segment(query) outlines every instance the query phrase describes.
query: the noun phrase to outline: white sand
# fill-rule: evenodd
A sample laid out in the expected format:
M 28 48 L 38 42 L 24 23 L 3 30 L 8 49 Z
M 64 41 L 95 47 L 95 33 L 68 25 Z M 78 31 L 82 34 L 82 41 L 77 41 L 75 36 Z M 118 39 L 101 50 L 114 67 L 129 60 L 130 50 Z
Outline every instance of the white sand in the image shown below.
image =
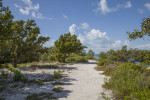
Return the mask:
M 89 61 L 89 63 L 83 63 L 71 65 L 63 66 L 65 67 L 60 67 L 61 70 L 64 70 L 63 74 L 66 74 L 64 78 L 53 81 L 44 82 L 44 83 L 45 84 L 40 86 L 34 83 L 30 84 L 30 85 L 18 82 L 12 83 L 9 84 L 7 89 L 2 92 L 4 93 L 0 93 L 0 97 L 5 98 L 5 100 L 25 100 L 26 97 L 30 94 L 36 93 L 37 94 L 42 92 L 47 93 L 54 93 L 53 97 L 58 97 L 58 100 L 103 100 L 101 93 L 106 93 L 106 95 L 110 97 L 110 92 L 102 88 L 102 86 L 104 83 L 104 78 L 107 76 L 101 75 L 102 71 L 97 71 L 93 68 L 97 66 L 95 61 Z M 25 67 L 25 69 L 21 71 L 26 76 L 28 80 L 43 79 L 47 79 L 48 77 L 52 76 L 54 69 L 42 69 L 34 68 L 36 69 Z M 63 87 L 64 89 L 63 91 L 59 93 L 53 91 L 51 90 L 55 87 Z M 66 83 L 62 85 L 52 85 L 53 82 L 57 82 L 55 81 Z M 17 87 L 13 87 L 16 83 Z M 48 99 L 43 99 L 46 100 Z
M 103 90 L 102 86 L 104 83 L 104 78 L 105 76 L 101 74 L 100 75 L 101 71 L 97 71 L 93 68 L 96 67 L 95 61 L 90 61 L 90 63 L 86 64 L 88 63 L 82 64 L 77 64 L 70 66 L 73 67 L 77 67 L 77 70 L 75 70 L 68 74 L 69 78 L 71 78 L 72 81 L 68 82 L 71 84 L 69 85 L 64 85 L 64 90 L 67 90 L 68 92 L 68 93 L 65 98 L 63 95 L 63 92 L 58 95 L 59 99 L 60 100 L 103 100 L 101 93 L 104 92 L 104 88 Z M 62 94 L 62 98 L 61 96 Z

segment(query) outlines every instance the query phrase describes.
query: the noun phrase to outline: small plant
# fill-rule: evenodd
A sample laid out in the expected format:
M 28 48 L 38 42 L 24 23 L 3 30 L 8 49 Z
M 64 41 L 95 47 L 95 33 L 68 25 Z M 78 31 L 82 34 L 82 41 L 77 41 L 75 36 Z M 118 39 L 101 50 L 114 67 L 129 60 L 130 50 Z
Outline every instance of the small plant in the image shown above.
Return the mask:
M 11 67 L 11 71 L 15 73 L 14 74 L 13 80 L 16 81 L 25 81 L 25 77 L 20 71 L 18 68 L 15 68 Z
M 61 82 L 55 82 L 51 84 L 55 85 L 63 85 L 65 83 Z
M 39 85 L 43 85 L 44 84 L 42 80 L 36 80 L 35 82 Z
M 61 87 L 56 87 L 58 88 L 53 88 L 52 91 L 58 92 L 62 92 L 63 90 L 63 88 Z
M 59 69 L 58 71 L 54 71 L 54 76 L 53 77 L 54 79 L 58 79 L 62 78 L 61 71 Z
M 27 96 L 26 99 L 27 100 L 46 100 L 44 99 L 49 100 L 54 100 L 58 99 L 52 96 L 54 94 L 52 93 L 44 93 L 42 92 L 38 94 L 32 94 Z

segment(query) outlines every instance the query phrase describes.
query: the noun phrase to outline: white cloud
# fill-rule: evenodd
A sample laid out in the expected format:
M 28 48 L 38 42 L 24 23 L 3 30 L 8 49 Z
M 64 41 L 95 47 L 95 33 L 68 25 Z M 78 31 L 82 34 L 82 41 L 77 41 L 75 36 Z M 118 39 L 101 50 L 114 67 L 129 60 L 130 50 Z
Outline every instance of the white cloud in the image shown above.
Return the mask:
M 75 34 L 76 30 L 76 27 L 78 27 L 74 24 L 73 24 L 69 27 L 69 31 L 72 35 Z
M 109 8 L 107 4 L 107 0 L 100 0 L 100 3 L 99 1 L 98 6 L 96 10 L 94 11 L 99 12 L 99 11 L 103 14 L 105 14 L 110 12 L 114 12 L 120 9 L 121 8 L 131 8 L 132 6 L 131 2 L 129 1 L 125 3 L 127 4 L 122 5 L 124 4 L 117 4 L 117 6 L 113 8 Z
M 150 11 L 150 3 L 146 3 L 144 6 Z
M 52 20 L 53 18 L 43 16 L 43 14 L 41 13 L 32 12 L 32 17 L 39 19 L 43 19 Z
M 50 47 L 55 45 L 55 41 L 57 40 L 54 39 L 52 40 L 47 41 L 44 45 L 46 47 Z
M 128 46 L 126 47 L 131 47 L 131 41 L 127 40 L 125 40 L 124 45 Z
M 146 44 L 144 45 L 140 45 L 133 47 L 135 48 L 143 50 L 150 50 L 150 44 Z
M 64 14 L 62 15 L 65 19 L 69 19 L 70 18 L 66 15 Z
M 141 14 L 145 13 L 144 12 L 144 10 L 140 8 L 139 7 L 138 12 Z
M 14 4 L 16 8 L 19 8 L 19 10 L 22 14 L 26 15 L 30 15 L 29 14 L 31 10 L 35 11 L 39 10 L 39 4 L 33 5 L 32 1 L 30 0 L 22 0 L 23 3 L 27 5 L 24 9 L 22 7 L 15 3 L 16 4 Z
M 31 13 L 32 17 L 37 18 L 37 19 L 48 19 L 48 20 L 51 20 L 52 18 L 49 18 L 42 15 L 42 13 L 38 13 L 38 11 L 40 7 L 40 5 L 38 3 L 34 5 L 31 0 L 22 0 L 22 2 L 27 6 L 23 8 L 23 7 L 21 7 L 21 6 L 15 3 L 14 6 L 19 9 L 19 10 L 23 15 L 29 15 Z M 31 12 L 32 12 L 32 13 Z
M 95 53 L 99 53 L 101 51 L 106 51 L 110 49 L 117 49 L 121 48 L 122 44 L 120 40 L 115 41 L 111 41 L 107 35 L 107 34 L 106 32 L 102 32 L 99 30 L 93 29 L 91 30 L 84 35 L 79 34 L 78 38 L 83 44 L 84 45 L 88 47 L 88 49 L 92 49 Z
M 124 8 L 131 8 L 132 6 L 131 2 L 129 1 L 125 4 Z
M 81 23 L 81 27 L 79 28 L 84 29 L 89 29 L 89 24 L 85 22 L 83 23 Z
M 119 40 L 117 40 L 112 43 L 112 48 L 120 48 L 121 46 L 121 41 Z

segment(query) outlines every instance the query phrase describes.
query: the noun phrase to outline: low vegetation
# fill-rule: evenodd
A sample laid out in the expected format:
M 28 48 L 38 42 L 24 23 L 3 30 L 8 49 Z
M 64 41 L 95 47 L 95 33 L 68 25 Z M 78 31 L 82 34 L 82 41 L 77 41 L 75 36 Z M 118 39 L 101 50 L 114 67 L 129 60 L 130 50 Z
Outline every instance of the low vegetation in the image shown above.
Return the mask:
M 56 71 L 55 69 L 53 77 L 54 79 L 58 79 L 62 78 L 61 71 L 60 70 Z
M 13 80 L 16 81 L 25 81 L 25 76 L 20 72 L 19 68 L 15 68 L 11 67 L 11 70 L 14 74 Z
M 42 92 L 38 94 L 32 94 L 27 96 L 26 99 L 27 100 L 41 100 L 45 99 L 50 100 L 56 100 L 58 98 L 53 97 L 53 93 L 46 93 Z
M 150 71 L 145 64 L 138 64 L 140 65 L 135 64 L 132 62 L 127 62 L 130 57 L 127 57 L 130 55 L 129 51 L 126 50 L 124 46 L 121 50 L 115 51 L 111 50 L 105 53 L 104 52 L 100 53 L 101 59 L 99 60 L 98 67 L 95 68 L 98 70 L 102 70 L 105 75 L 111 76 L 110 79 L 106 79 L 105 82 L 105 84 L 103 86 L 104 88 L 111 89 L 113 94 L 113 98 L 116 100 L 148 100 L 150 97 Z M 115 54 L 116 52 L 120 52 L 120 54 L 125 54 L 127 55 L 121 56 L 117 54 L 116 56 Z M 121 59 L 119 60 L 117 60 L 117 59 Z M 125 53 L 122 53 L 123 52 Z
M 58 88 L 53 88 L 52 91 L 58 92 L 62 92 L 63 90 L 63 88 L 61 87 L 56 87 Z

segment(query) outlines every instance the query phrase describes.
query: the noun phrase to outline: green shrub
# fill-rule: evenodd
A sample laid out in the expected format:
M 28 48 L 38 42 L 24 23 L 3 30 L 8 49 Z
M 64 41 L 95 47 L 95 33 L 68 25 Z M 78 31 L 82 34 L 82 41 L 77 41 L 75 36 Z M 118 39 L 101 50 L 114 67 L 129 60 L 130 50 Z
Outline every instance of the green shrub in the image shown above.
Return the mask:
M 6 68 L 13 67 L 13 65 L 9 63 L 5 63 L 7 64 L 0 64 L 0 68 Z
M 66 62 L 76 62 L 75 57 L 68 57 L 67 59 L 66 57 Z
M 54 76 L 53 77 L 54 79 L 58 79 L 62 78 L 61 71 L 59 69 L 58 71 L 54 71 Z
M 135 64 L 130 62 L 127 62 L 120 64 L 119 68 L 120 67 L 129 67 L 135 70 L 137 70 L 141 72 L 143 72 L 144 68 L 144 66 Z
M 88 62 L 87 58 L 83 56 L 73 56 L 75 57 L 70 57 L 66 58 L 66 62 L 79 62 L 77 63 L 82 62 Z
M 85 58 L 87 57 L 81 56 L 75 56 L 74 58 L 76 62 L 87 62 L 89 61 Z
M 49 62 L 53 62 L 56 61 L 56 56 L 54 55 L 50 55 L 49 57 L 48 55 L 48 60 Z
M 150 90 L 148 88 L 150 84 L 150 78 L 148 77 L 146 77 L 141 73 L 137 70 L 133 70 L 132 65 L 127 67 L 125 66 L 119 67 L 114 73 L 111 78 L 109 82 L 110 82 L 111 90 L 112 88 L 115 97 L 121 99 L 131 100 L 134 99 L 143 100 L 143 99 L 139 99 L 142 97 L 139 95 L 142 95 L 146 97 L 144 98 L 149 98 L 150 96 Z M 141 92 L 143 94 L 140 94 Z M 147 91 L 149 92 L 144 92 Z M 129 99 L 130 98 L 131 98 L 133 99 Z M 145 100 L 147 99 L 144 99 Z
M 114 62 L 109 59 L 103 58 L 101 58 L 98 63 L 99 66 L 107 65 L 108 64 L 112 64 Z
M 87 59 L 94 59 L 94 57 L 92 56 L 86 56 Z
M 63 90 L 63 88 L 61 87 L 56 87 L 58 88 L 53 88 L 52 91 L 58 92 L 62 92 Z
M 102 73 L 108 76 L 111 76 L 118 68 L 118 66 L 114 65 L 108 65 L 104 67 L 103 71 L 105 71 Z
M 15 68 L 11 67 L 11 71 L 15 73 L 14 74 L 13 80 L 16 81 L 25 81 L 25 77 L 20 71 L 18 68 Z
M 44 84 L 42 80 L 36 80 L 35 82 L 39 85 L 43 85 Z

